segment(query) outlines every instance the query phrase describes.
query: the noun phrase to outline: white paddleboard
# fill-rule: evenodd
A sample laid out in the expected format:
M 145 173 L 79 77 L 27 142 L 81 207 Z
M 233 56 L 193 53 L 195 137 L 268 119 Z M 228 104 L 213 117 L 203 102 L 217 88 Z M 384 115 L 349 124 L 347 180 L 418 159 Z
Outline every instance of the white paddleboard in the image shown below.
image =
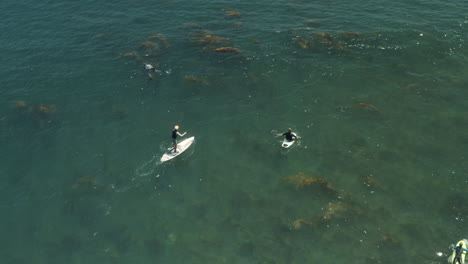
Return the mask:
M 285 137 L 282 143 L 282 147 L 284 148 L 288 148 L 294 144 L 297 139 L 296 140 L 288 141 Z M 298 136 L 294 133 L 291 133 L 295 136 Z
M 172 148 L 167 152 L 163 154 L 160 161 L 163 162 L 168 161 L 174 158 L 182 153 L 189 148 L 192 143 L 193 143 L 195 138 L 193 136 L 182 141 L 177 144 L 177 151 L 178 152 L 174 153 Z

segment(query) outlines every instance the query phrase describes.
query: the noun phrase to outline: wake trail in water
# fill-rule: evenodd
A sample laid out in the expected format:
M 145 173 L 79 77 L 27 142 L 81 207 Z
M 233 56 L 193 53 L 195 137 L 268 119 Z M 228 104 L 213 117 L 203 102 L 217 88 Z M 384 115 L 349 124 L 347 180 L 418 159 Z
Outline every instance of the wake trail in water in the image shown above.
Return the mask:
M 153 175 L 159 175 L 161 171 L 161 168 L 162 162 L 158 160 L 156 155 L 155 155 L 148 161 L 144 163 L 135 170 L 135 172 L 136 176 L 141 177 L 147 177 Z

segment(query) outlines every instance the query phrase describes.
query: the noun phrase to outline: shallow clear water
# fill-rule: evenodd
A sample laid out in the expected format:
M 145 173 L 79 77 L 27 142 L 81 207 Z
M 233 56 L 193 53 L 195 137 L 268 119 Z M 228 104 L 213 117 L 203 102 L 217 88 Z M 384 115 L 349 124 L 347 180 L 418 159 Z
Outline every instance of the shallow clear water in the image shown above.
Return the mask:
M 447 246 L 466 236 L 468 172 L 467 160 L 468 126 L 466 100 L 468 93 L 467 4 L 462 1 L 308 1 L 159 1 L 132 2 L 106 1 L 19 2 L 7 1 L 0 3 L 3 14 L 1 46 L 3 62 L 0 66 L 0 160 L 1 218 L 0 258 L 6 263 L 338 263 L 445 263 L 445 258 L 436 257 L 435 252 L 448 253 Z M 196 145 L 171 163 L 159 164 L 159 158 L 170 145 L 171 127 L 176 124 L 196 138 Z M 303 138 L 289 150 L 282 150 L 275 134 L 284 132 L 290 126 Z M 153 63 L 158 70 L 150 81 L 142 62 Z M 241 51 L 221 53 L 216 48 L 233 46 Z

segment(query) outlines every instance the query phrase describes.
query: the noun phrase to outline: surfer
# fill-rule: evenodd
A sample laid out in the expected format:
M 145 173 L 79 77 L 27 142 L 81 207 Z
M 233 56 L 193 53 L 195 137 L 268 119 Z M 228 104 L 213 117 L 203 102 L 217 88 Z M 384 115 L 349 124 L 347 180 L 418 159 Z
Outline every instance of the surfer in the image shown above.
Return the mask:
M 468 251 L 468 249 L 463 248 L 463 244 L 461 241 L 458 246 L 453 247 L 453 249 L 455 252 L 455 256 L 454 256 L 452 264 L 456 264 L 457 263 L 462 264 L 464 263 L 462 259 L 462 253 L 463 255 L 464 251 Z
M 145 70 L 147 71 L 148 76 L 150 79 L 154 79 L 152 73 L 155 72 L 156 72 L 156 71 L 155 67 L 148 63 L 144 63 Z
M 155 72 L 155 70 L 154 66 L 150 65 L 152 64 L 144 63 L 145 69 L 149 72 Z
M 300 138 L 301 137 L 297 136 L 293 133 L 291 128 L 288 128 L 288 131 L 284 133 L 280 134 L 277 134 L 277 136 L 285 136 L 286 140 L 288 141 L 292 141 Z
M 185 132 L 182 134 L 178 132 L 179 128 L 180 128 L 179 125 L 175 125 L 173 130 L 172 131 L 173 150 L 174 153 L 177 153 L 177 136 L 181 136 L 181 137 L 186 135 L 188 133 L 186 132 Z

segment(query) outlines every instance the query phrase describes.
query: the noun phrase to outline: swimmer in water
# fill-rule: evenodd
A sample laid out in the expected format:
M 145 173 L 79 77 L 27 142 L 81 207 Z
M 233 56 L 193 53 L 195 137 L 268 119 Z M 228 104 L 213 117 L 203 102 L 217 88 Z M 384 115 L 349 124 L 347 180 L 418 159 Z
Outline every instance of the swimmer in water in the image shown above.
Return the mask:
M 172 135 L 173 149 L 173 153 L 177 153 L 177 138 L 178 136 L 182 137 L 186 135 L 188 133 L 186 132 L 182 133 L 182 134 L 179 132 L 178 131 L 180 127 L 179 125 L 175 125 L 173 130 L 172 131 Z
M 144 63 L 145 69 L 149 72 L 155 72 L 155 70 L 154 66 L 150 65 L 152 64 Z
M 291 128 L 288 128 L 288 131 L 284 133 L 280 134 L 277 134 L 277 136 L 285 136 L 286 140 L 289 141 L 289 142 L 300 138 L 301 137 L 297 136 L 293 133 Z
M 468 251 L 468 249 L 464 248 L 463 246 L 464 246 L 462 242 L 460 242 L 458 246 L 453 247 L 454 252 L 455 250 L 455 255 L 453 259 L 452 264 L 464 264 L 464 260 L 462 255 L 467 253 Z
M 155 72 L 156 72 L 156 71 L 155 67 L 148 63 L 144 63 L 145 71 L 146 69 L 149 78 L 152 79 L 153 79 L 153 74 L 151 73 Z

